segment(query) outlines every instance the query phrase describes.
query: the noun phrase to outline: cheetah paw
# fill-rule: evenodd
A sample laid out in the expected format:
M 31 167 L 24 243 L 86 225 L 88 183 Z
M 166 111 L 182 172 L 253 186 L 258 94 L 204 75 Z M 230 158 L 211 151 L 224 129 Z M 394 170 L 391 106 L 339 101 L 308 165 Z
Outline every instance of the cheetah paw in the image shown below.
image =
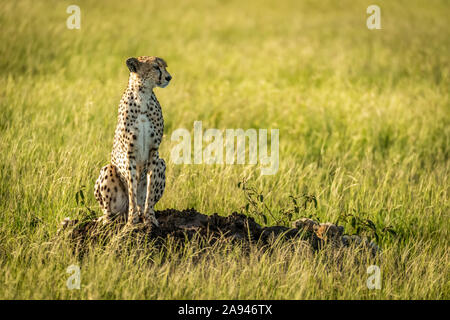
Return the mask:
M 144 215 L 144 223 L 149 226 L 153 224 L 154 226 L 159 227 L 159 223 L 156 218 L 154 212 L 150 213 L 152 214 L 148 214 Z

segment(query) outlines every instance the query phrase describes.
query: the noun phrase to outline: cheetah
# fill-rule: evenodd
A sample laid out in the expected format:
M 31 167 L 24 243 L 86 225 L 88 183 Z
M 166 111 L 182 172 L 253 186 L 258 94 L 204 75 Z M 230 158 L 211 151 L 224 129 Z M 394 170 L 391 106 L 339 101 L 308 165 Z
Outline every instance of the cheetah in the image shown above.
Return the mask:
M 102 168 L 94 189 L 95 196 L 101 207 L 103 215 L 99 220 L 106 224 L 119 217 L 127 220 L 129 224 L 138 224 L 142 219 L 145 224 L 159 226 L 155 217 L 154 206 L 161 199 L 165 186 L 165 174 L 166 166 L 164 160 L 160 158 L 158 150 L 162 139 L 164 123 L 161 107 L 153 91 L 155 87 L 165 88 L 172 78 L 166 69 L 168 64 L 162 59 L 157 57 L 142 56 L 137 58 L 132 57 L 126 60 L 126 64 L 130 72 L 128 85 L 120 101 L 118 112 L 118 120 L 115 132 L 111 157 L 111 162 Z

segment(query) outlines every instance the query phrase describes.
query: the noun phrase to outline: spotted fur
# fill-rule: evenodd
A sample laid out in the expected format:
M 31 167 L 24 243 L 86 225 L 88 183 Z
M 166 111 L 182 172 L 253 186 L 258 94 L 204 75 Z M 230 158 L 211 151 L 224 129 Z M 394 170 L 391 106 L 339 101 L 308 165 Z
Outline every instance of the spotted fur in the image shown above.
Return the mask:
M 162 139 L 164 125 L 161 107 L 153 91 L 155 87 L 166 87 L 171 79 L 170 74 L 166 71 L 167 63 L 162 58 L 145 56 L 136 58 L 129 58 L 126 63 L 130 71 L 128 86 L 123 95 L 119 105 L 117 127 L 116 127 L 111 158 L 111 163 L 102 168 L 95 185 L 95 196 L 103 212 L 102 221 L 107 222 L 119 216 L 125 216 L 131 224 L 139 223 L 141 217 L 146 224 L 154 223 L 158 225 L 154 212 L 154 206 L 162 196 L 165 186 L 165 161 L 159 158 L 158 150 Z

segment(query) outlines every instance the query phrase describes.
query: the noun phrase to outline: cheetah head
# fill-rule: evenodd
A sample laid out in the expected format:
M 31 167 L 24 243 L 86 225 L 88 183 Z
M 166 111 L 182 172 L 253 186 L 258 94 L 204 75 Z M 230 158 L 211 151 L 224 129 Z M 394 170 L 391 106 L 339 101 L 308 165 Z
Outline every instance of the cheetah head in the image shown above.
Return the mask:
M 153 88 L 157 86 L 163 88 L 167 86 L 172 78 L 170 74 L 166 71 L 167 64 L 162 58 L 151 56 L 142 56 L 134 59 L 134 57 L 127 59 L 126 63 L 131 73 L 138 77 L 140 81 L 142 81 L 144 85 L 148 87 Z

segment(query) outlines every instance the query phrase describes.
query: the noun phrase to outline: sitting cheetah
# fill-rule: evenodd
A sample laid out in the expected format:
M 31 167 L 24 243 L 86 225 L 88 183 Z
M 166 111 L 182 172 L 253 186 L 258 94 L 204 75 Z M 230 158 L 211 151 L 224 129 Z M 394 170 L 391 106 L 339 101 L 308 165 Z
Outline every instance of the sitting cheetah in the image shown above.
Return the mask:
M 163 134 L 163 118 L 160 105 L 153 91 L 156 86 L 163 88 L 167 86 L 172 77 L 166 70 L 167 64 L 162 58 L 142 56 L 137 58 L 130 58 L 125 62 L 130 71 L 128 86 L 123 95 L 119 105 L 118 114 L 118 121 L 115 133 L 111 158 L 111 163 L 102 168 L 95 185 L 95 196 L 103 211 L 103 216 L 99 219 L 106 223 L 120 216 L 128 220 L 128 224 L 137 224 L 142 217 L 145 223 L 158 225 L 154 211 L 154 206 L 161 197 L 165 187 L 165 161 L 159 158 L 158 150 Z

